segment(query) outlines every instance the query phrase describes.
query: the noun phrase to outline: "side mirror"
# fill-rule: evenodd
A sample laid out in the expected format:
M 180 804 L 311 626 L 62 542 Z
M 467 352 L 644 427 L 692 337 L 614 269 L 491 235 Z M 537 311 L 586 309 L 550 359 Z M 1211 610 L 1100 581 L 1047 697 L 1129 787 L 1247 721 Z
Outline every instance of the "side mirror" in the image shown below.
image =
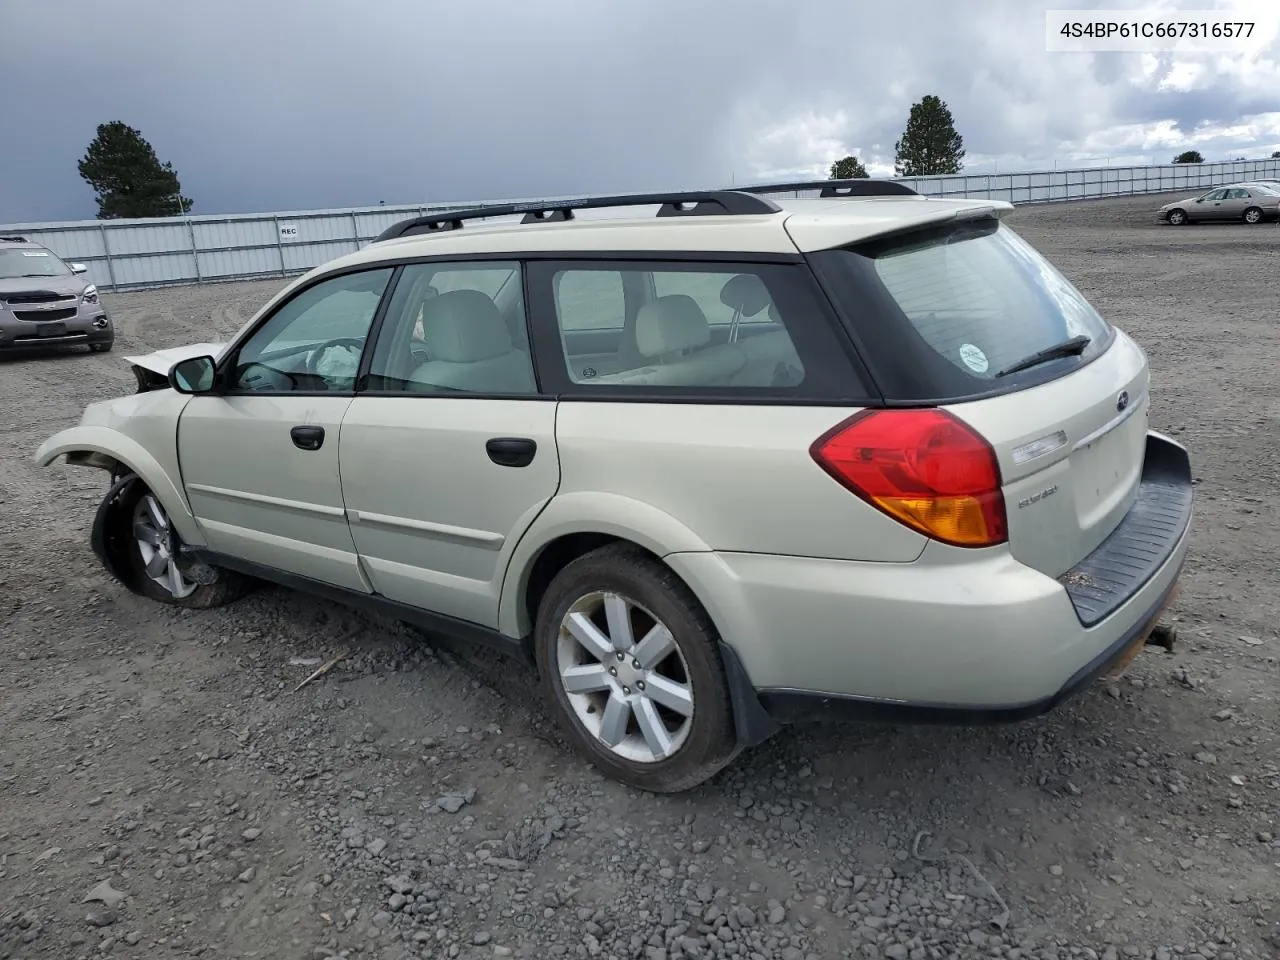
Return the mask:
M 70 267 L 73 273 L 78 274 L 82 274 L 86 273 L 88 268 L 84 263 L 74 262 L 69 264 Z
M 170 369 L 168 377 L 170 386 L 177 392 L 187 394 L 210 393 L 214 386 L 216 367 L 214 357 L 206 355 L 188 359 L 180 362 Z

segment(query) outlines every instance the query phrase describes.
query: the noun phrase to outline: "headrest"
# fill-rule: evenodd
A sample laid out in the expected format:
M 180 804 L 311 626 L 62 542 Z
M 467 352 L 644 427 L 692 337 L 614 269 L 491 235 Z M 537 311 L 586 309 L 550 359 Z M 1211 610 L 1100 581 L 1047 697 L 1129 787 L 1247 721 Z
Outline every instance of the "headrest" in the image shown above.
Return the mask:
M 770 304 L 771 298 L 764 284 L 756 274 L 744 273 L 735 276 L 725 283 L 720 294 L 721 302 L 732 309 L 740 311 L 742 316 L 753 316 Z
M 639 351 L 646 358 L 656 357 L 675 351 L 702 346 L 710 341 L 710 329 L 706 316 L 693 298 L 683 294 L 674 294 L 656 298 L 642 306 L 637 315 L 636 324 L 636 340 Z
M 507 353 L 513 348 L 510 333 L 495 303 L 482 292 L 474 290 L 456 290 L 440 294 L 425 301 L 423 305 L 423 335 L 432 359 L 458 363 L 477 362 Z

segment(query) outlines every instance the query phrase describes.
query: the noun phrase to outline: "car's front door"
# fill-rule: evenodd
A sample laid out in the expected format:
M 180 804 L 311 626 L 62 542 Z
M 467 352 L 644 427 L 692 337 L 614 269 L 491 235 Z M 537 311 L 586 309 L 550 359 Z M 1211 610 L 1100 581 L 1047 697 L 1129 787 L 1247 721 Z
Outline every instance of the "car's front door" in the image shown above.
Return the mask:
M 339 472 L 339 437 L 341 424 L 354 396 L 355 376 L 375 312 L 393 274 L 391 267 L 340 274 L 306 287 L 280 305 L 220 364 L 218 392 L 193 396 L 182 413 L 178 428 L 178 448 L 184 485 L 195 516 L 214 551 L 307 578 L 367 592 L 347 522 Z
M 1202 203 L 1198 204 L 1197 214 L 1200 219 L 1211 220 L 1223 220 L 1227 215 L 1223 209 L 1228 191 L 1224 189 L 1218 189 L 1206 194 L 1202 199 Z
M 388 304 L 363 382 L 344 419 L 339 454 L 344 497 L 355 545 L 375 591 L 392 600 L 488 627 L 495 627 L 502 584 L 511 550 L 558 488 L 560 473 L 555 434 L 556 401 L 538 395 L 525 318 L 520 263 L 491 261 L 454 262 L 406 265 Z

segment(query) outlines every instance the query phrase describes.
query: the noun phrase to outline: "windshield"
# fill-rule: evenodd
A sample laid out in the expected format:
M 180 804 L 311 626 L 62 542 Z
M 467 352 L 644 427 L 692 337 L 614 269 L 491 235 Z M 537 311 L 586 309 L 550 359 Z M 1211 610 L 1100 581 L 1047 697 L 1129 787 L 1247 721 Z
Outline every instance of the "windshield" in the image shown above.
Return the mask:
M 1082 335 L 1093 341 L 1105 340 L 1109 329 L 1102 317 L 1063 275 L 1010 228 L 990 222 L 932 233 L 923 240 L 885 246 L 873 255 L 874 272 L 899 309 L 929 348 L 968 376 L 987 380 L 1024 357 Z
M 64 263 L 49 250 L 37 247 L 0 249 L 0 279 L 9 279 L 25 277 L 51 277 L 68 275 L 72 272 Z
M 1280 185 L 1275 185 L 1268 183 L 1261 183 L 1251 186 L 1251 190 L 1271 196 L 1280 196 Z

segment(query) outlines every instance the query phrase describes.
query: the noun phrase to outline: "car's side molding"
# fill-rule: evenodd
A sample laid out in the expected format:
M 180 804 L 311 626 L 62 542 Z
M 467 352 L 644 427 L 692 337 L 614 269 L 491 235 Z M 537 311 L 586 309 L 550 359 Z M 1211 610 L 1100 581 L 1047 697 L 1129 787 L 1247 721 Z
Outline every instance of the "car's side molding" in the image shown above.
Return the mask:
M 507 565 L 499 601 L 498 630 L 509 637 L 526 637 L 534 628 L 525 606 L 525 597 L 534 564 L 539 554 L 551 543 L 563 537 L 578 534 L 595 534 L 615 537 L 633 542 L 659 557 L 676 552 L 705 552 L 712 549 L 686 525 L 653 505 L 616 494 L 592 491 L 561 492 L 550 501 L 531 525 L 513 551 Z
M 160 502 L 184 543 L 194 546 L 204 546 L 206 540 L 191 511 L 183 490 L 166 472 L 152 455 L 136 441 L 109 427 L 80 425 L 58 432 L 43 442 L 32 457 L 39 466 L 47 467 L 60 457 L 68 456 L 68 463 L 112 471 L 117 465 L 123 470 L 136 474 Z

